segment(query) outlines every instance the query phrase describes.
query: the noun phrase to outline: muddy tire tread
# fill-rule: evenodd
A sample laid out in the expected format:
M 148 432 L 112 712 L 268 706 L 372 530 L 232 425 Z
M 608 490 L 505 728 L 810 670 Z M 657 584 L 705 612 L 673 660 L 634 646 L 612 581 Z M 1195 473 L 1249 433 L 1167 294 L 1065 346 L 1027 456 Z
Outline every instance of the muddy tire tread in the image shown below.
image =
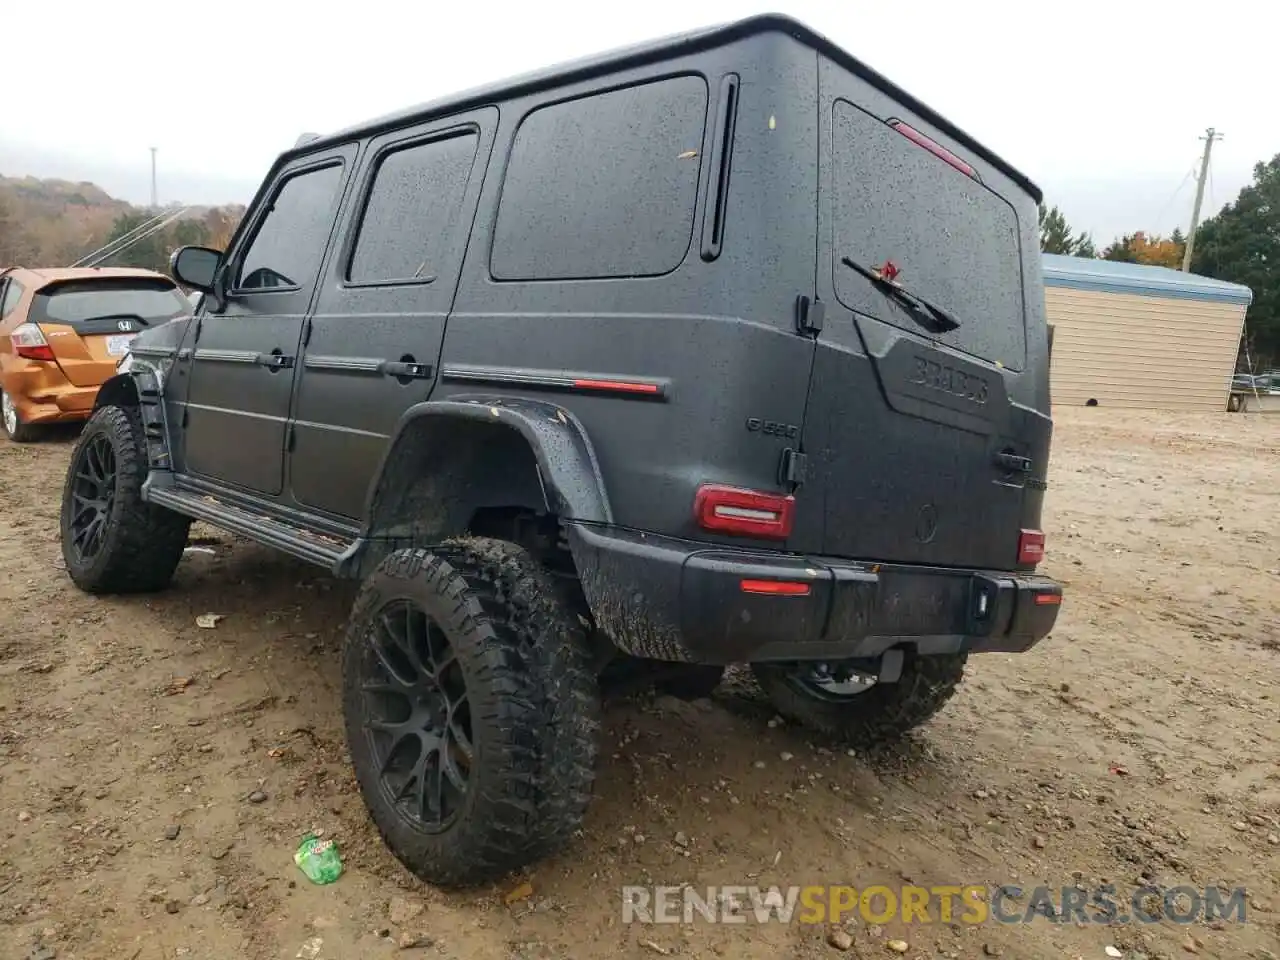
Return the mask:
M 885 745 L 899 740 L 909 731 L 928 721 L 953 697 L 962 681 L 967 655 L 908 656 L 898 683 L 878 685 L 841 704 L 804 695 L 788 681 L 782 668 L 771 664 L 754 664 L 752 669 L 761 687 L 783 717 L 838 741 L 855 746 L 871 747 Z
M 134 407 L 105 406 L 96 411 L 85 426 L 71 454 L 63 493 L 60 523 L 63 557 L 69 575 L 79 588 L 93 594 L 123 594 L 153 592 L 169 586 L 187 541 L 191 519 L 168 509 L 144 502 L 140 493 L 149 471 L 140 412 Z M 87 565 L 81 564 L 71 550 L 69 533 L 71 492 L 74 470 L 82 449 L 92 438 L 105 432 L 112 438 L 117 472 L 114 508 L 101 553 Z
M 344 681 L 348 740 L 363 793 L 377 827 L 391 851 L 419 878 L 448 887 L 469 887 L 494 881 L 558 850 L 577 832 L 591 796 L 598 725 L 598 709 L 594 678 L 587 669 L 580 627 L 565 610 L 549 577 L 521 547 L 498 540 L 465 537 L 432 548 L 402 549 L 389 555 L 362 588 L 353 609 L 344 647 Z M 468 679 L 474 738 L 485 730 L 485 764 L 465 822 L 437 835 L 417 833 L 384 803 L 368 757 L 356 757 L 366 749 L 359 691 L 347 678 L 363 649 L 367 621 L 379 606 L 384 583 L 416 583 L 415 596 L 424 600 L 461 657 L 466 656 L 473 669 Z

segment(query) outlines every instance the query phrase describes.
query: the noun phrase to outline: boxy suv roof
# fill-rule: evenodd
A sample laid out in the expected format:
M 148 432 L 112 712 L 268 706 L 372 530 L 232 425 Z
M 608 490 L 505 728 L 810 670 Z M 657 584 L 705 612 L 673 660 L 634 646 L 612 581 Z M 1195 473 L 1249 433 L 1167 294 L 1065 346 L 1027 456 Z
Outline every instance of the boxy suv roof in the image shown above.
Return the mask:
M 825 39 L 785 17 L 764 17 L 633 49 L 458 96 L 324 137 L 305 138 L 274 165 L 227 251 L 184 247 L 171 261 L 178 281 L 207 295 L 198 314 L 141 335 L 121 376 L 105 385 L 69 470 L 62 520 L 68 574 L 87 591 L 156 590 L 173 576 L 192 517 L 221 526 L 363 582 L 344 642 L 344 708 L 352 760 L 369 810 L 395 854 L 422 877 L 448 884 L 481 883 L 554 850 L 575 832 L 590 792 L 599 685 L 641 678 L 688 697 L 709 692 L 727 663 L 748 662 L 781 713 L 859 746 L 898 736 L 936 713 L 954 691 L 971 652 L 1027 650 L 1051 631 L 1062 589 L 1035 571 L 1045 548 L 1040 522 L 1050 441 L 1047 347 L 1034 186 L 1004 161 Z

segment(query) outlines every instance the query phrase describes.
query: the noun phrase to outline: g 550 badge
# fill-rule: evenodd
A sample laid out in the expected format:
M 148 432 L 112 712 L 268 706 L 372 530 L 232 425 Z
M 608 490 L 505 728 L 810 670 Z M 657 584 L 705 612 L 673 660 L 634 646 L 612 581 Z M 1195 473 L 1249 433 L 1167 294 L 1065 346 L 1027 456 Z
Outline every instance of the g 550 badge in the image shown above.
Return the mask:
M 793 439 L 798 436 L 799 432 L 798 426 L 771 420 L 756 418 L 748 418 L 746 422 L 747 431 L 788 439 Z

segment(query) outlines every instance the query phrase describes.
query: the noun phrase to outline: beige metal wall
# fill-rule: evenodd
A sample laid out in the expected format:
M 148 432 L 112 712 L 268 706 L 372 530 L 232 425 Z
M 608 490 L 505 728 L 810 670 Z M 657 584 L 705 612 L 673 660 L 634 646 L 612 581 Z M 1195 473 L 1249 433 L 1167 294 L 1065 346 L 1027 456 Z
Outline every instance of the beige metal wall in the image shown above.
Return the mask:
M 1054 406 L 1084 406 L 1091 397 L 1101 406 L 1143 407 L 1211 411 L 1225 410 L 1230 379 L 1234 370 L 1246 309 L 1244 305 L 1191 299 L 1175 299 L 1050 286 L 1045 289 L 1048 322 L 1055 325 L 1051 372 L 1051 395 Z

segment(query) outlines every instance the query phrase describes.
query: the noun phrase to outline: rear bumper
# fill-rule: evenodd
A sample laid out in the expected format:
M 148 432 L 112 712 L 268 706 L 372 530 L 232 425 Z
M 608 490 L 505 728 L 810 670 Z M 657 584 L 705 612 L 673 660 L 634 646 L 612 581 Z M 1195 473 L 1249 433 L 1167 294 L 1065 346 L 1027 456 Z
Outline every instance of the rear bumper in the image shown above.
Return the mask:
M 23 422 L 34 424 L 87 419 L 92 413 L 99 386 L 78 386 L 71 384 L 56 364 L 40 362 L 21 362 L 5 372 L 5 388 L 13 398 Z
M 623 650 L 634 655 L 671 660 L 721 664 L 758 661 L 874 658 L 895 647 L 911 647 L 924 656 L 965 652 L 1022 652 L 1048 635 L 1056 621 L 1063 590 L 1057 582 L 1039 575 L 868 563 L 717 546 L 610 528 L 569 524 L 569 539 L 586 596 L 598 626 Z M 791 595 L 744 591 L 743 581 L 796 584 Z

